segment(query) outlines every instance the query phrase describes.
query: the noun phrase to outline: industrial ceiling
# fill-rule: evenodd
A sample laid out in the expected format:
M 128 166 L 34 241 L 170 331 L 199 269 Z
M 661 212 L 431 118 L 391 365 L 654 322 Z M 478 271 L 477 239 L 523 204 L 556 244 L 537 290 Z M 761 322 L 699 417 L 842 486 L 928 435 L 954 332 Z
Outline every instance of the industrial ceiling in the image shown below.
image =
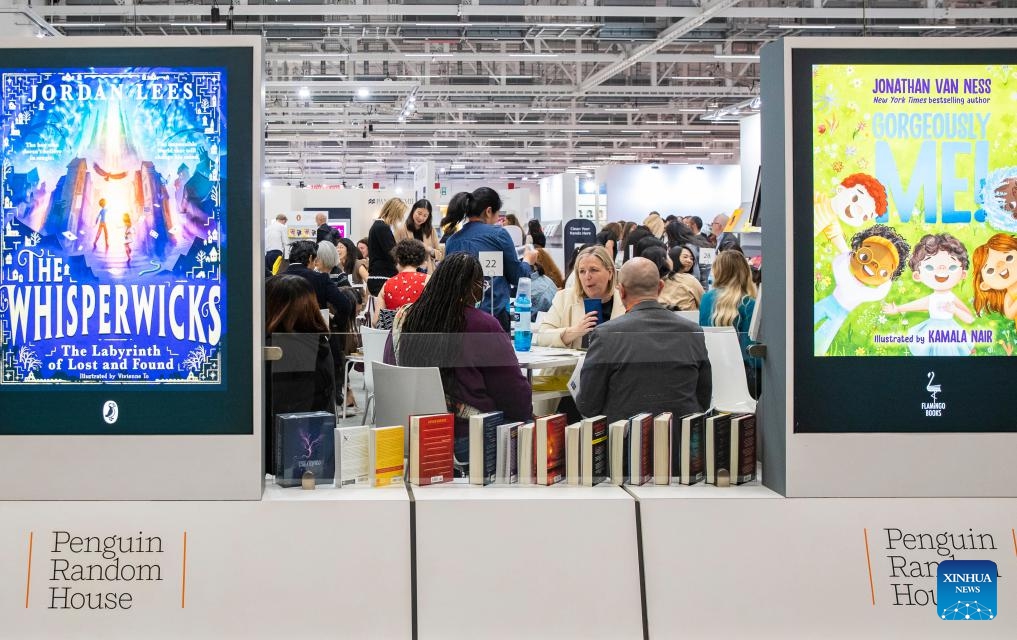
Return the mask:
M 300 0 L 179 3 L 168 0 L 37 0 L 33 5 L 11 5 L 6 11 L 52 35 L 88 36 L 241 34 L 265 36 L 266 178 L 315 182 L 398 178 L 426 159 L 449 178 L 524 179 L 614 163 L 737 164 L 739 157 L 738 118 L 759 108 L 759 51 L 764 43 L 786 36 L 1009 36 L 1017 30 L 1017 3 L 973 0 L 772 1 L 768 0 L 588 0 L 584 2 L 545 0 L 360 0 L 349 2 Z

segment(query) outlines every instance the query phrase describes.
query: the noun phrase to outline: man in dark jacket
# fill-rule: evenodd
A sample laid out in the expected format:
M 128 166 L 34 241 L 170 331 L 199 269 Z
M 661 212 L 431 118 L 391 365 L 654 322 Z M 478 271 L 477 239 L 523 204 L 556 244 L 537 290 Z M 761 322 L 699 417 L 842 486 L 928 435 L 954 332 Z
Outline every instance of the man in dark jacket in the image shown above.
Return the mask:
M 334 243 L 338 239 L 339 235 L 337 230 L 327 224 L 325 213 L 317 213 L 315 221 L 318 226 L 316 232 L 316 243 L 319 243 L 323 241 L 328 241 Z
M 328 274 L 316 272 L 311 268 L 316 256 L 316 245 L 308 241 L 297 241 L 291 246 L 290 261 L 285 273 L 299 276 L 309 281 L 315 292 L 319 307 L 323 309 L 331 304 L 334 312 L 342 318 L 354 312 L 351 300 L 340 292 L 339 288 L 331 281 Z
M 712 394 L 712 374 L 702 330 L 697 324 L 681 318 L 658 303 L 656 298 L 663 286 L 656 265 L 643 258 L 633 258 L 623 265 L 619 278 L 619 291 L 627 312 L 594 329 L 580 377 L 580 388 L 576 403 L 581 413 L 588 417 L 604 413 L 609 422 L 630 417 L 641 412 L 670 412 L 677 418 L 709 408 Z

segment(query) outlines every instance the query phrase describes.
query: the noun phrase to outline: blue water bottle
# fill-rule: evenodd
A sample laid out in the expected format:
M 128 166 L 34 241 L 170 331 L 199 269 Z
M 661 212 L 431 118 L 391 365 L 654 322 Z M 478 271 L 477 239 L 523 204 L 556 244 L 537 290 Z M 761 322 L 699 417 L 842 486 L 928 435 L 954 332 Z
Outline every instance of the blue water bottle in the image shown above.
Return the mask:
M 518 315 L 518 320 L 515 327 L 514 338 L 514 350 L 522 352 L 530 350 L 532 337 L 531 322 L 530 279 L 523 277 L 518 279 L 514 310 Z

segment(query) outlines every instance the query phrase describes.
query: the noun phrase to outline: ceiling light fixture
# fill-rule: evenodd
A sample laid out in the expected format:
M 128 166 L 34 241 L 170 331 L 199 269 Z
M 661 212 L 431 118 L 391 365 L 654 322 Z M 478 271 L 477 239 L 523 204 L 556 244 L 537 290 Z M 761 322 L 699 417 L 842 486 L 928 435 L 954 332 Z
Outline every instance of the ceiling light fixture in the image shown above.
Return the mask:
M 957 28 L 956 25 L 898 25 L 898 30 L 953 30 Z
M 306 87 L 301 87 L 298 92 L 298 96 L 302 99 L 306 99 L 310 97 L 310 90 Z
M 448 27 L 452 28 L 463 27 L 469 27 L 474 26 L 473 23 L 465 22 L 424 22 L 422 23 L 415 23 L 415 26 L 420 27 Z
M 455 55 L 451 53 L 404 53 L 404 57 L 413 58 L 450 58 Z
M 713 56 L 716 60 L 738 60 L 757 61 L 761 58 L 759 55 L 745 54 L 718 54 Z
M 265 26 L 281 25 L 285 25 L 297 27 L 319 27 L 323 28 L 328 27 L 347 27 L 351 26 L 351 23 L 341 22 L 316 22 L 300 21 L 298 22 L 284 22 L 270 23 Z
M 836 29 L 836 25 L 827 25 L 805 24 L 795 25 L 797 24 L 780 24 L 776 25 L 768 25 L 769 28 L 776 28 L 794 30 L 827 30 Z
M 559 57 L 559 54 L 555 53 L 510 53 L 508 57 L 527 58 L 554 58 Z
M 370 96 L 370 90 L 366 87 L 362 87 L 358 89 L 357 93 L 358 97 L 362 98 L 366 98 Z

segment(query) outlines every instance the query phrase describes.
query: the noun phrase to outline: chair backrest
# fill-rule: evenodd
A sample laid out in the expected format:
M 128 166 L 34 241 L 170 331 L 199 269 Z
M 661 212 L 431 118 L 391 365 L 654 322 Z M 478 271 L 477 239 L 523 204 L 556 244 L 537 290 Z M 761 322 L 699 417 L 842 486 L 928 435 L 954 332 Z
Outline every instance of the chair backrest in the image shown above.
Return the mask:
M 517 247 L 523 245 L 524 236 L 522 230 L 517 226 L 508 224 L 503 227 L 508 233 L 513 242 L 513 245 Z
M 542 324 L 547 315 L 546 311 L 537 312 L 537 313 L 532 325 L 534 331 L 539 331 Z
M 375 396 L 375 413 L 374 424 L 378 426 L 389 426 L 402 425 L 406 427 L 407 439 L 409 431 L 408 416 L 413 415 L 443 413 L 447 411 L 439 369 L 435 367 L 402 367 L 376 362 L 374 366 Z
M 756 401 L 749 394 L 743 359 L 738 337 L 733 327 L 703 327 L 704 336 L 712 371 L 712 384 L 713 406 L 717 409 L 725 411 L 755 412 Z
M 698 310 L 677 310 L 673 312 L 678 316 L 690 321 L 698 325 L 699 321 L 700 315 Z
M 364 370 L 365 386 L 370 393 L 373 393 L 375 389 L 373 378 L 373 372 L 372 363 L 383 361 L 385 344 L 389 334 L 389 330 L 378 329 L 367 327 L 362 327 L 361 331 L 364 359 Z

